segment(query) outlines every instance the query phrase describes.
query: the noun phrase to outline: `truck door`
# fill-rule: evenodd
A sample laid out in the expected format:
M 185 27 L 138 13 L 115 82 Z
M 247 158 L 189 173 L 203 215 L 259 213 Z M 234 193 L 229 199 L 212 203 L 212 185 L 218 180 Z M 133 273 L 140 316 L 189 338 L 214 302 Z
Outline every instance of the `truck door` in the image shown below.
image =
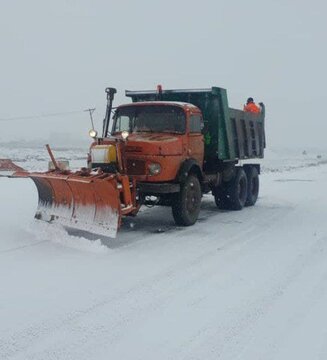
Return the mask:
M 189 125 L 188 148 L 188 154 L 189 158 L 193 158 L 197 160 L 202 168 L 204 156 L 204 140 L 203 136 L 201 132 L 203 125 L 203 120 L 201 114 L 191 114 L 189 120 Z

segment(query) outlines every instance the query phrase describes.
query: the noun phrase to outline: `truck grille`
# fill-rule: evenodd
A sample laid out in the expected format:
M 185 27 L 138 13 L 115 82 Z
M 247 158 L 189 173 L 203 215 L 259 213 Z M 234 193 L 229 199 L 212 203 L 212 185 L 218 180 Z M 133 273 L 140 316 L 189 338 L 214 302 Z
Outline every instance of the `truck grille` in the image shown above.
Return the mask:
M 145 175 L 146 173 L 145 161 L 141 160 L 127 159 L 127 171 L 128 175 Z

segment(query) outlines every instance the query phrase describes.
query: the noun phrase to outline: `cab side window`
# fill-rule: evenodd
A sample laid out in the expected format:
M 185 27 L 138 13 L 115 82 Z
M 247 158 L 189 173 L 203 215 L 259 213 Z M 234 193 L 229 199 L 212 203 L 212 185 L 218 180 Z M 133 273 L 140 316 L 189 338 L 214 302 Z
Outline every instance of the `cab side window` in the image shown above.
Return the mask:
M 190 133 L 201 133 L 203 127 L 203 123 L 202 116 L 198 114 L 195 114 L 190 116 Z
M 117 117 L 115 131 L 118 132 L 126 131 L 130 131 L 130 120 L 129 116 L 124 115 Z

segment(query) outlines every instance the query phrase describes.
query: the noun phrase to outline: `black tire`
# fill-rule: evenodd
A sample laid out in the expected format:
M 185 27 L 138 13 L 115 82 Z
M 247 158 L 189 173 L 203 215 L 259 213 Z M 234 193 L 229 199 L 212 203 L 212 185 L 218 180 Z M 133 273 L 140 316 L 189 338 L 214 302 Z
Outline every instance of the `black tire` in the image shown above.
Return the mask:
M 246 171 L 248 185 L 247 190 L 247 200 L 246 198 L 245 206 L 253 206 L 256 202 L 258 198 L 259 190 L 259 176 L 257 168 L 254 166 L 250 166 Z
M 230 205 L 229 200 L 227 197 L 225 188 L 222 186 L 219 187 L 215 189 L 214 188 L 213 194 L 215 201 L 216 205 L 219 209 L 226 210 L 230 208 Z
M 181 184 L 181 190 L 176 196 L 172 204 L 172 212 L 176 225 L 184 226 L 188 226 L 192 225 L 197 221 L 200 210 L 201 204 L 201 186 L 198 178 L 194 175 L 189 175 L 183 184 Z
M 247 187 L 248 189 L 247 181 L 247 177 L 245 172 L 242 167 L 237 168 L 235 177 L 230 181 L 226 185 L 226 189 L 225 193 L 228 200 L 229 209 L 234 210 L 241 210 L 244 206 L 247 199 Z

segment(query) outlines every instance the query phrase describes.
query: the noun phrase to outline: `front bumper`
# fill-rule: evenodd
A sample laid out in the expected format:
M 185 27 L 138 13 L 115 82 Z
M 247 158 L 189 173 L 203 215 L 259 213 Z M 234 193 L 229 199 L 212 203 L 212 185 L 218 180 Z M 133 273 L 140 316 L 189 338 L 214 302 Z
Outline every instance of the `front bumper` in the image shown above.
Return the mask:
M 180 190 L 180 184 L 174 183 L 155 183 L 141 182 L 137 184 L 138 190 L 139 188 L 140 193 L 152 195 L 156 195 L 174 193 L 178 193 Z

